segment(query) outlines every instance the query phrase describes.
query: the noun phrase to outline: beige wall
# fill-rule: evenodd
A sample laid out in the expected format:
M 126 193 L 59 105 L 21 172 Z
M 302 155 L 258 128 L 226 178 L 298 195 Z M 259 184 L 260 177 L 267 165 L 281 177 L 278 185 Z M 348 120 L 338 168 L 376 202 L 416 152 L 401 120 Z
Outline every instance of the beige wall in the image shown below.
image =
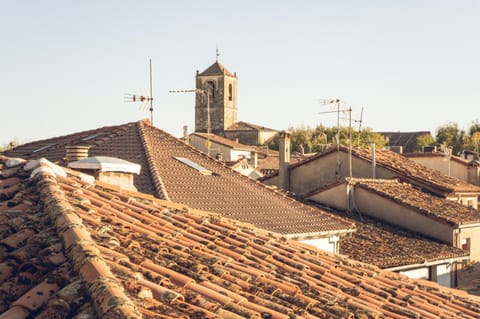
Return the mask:
M 347 201 L 346 188 L 345 184 L 341 184 L 337 187 L 332 188 L 327 191 L 315 195 L 309 198 L 323 204 L 340 209 L 347 209 L 347 205 L 350 205 L 352 209 L 356 209 L 365 214 L 422 234 L 429 236 L 450 244 L 455 245 L 452 226 L 439 222 L 418 213 L 413 210 L 395 203 L 381 196 L 372 193 L 358 187 L 353 188 L 353 193 L 350 201 Z
M 348 154 L 344 152 L 333 152 L 310 162 L 305 163 L 302 165 L 290 170 L 290 191 L 300 195 L 306 194 L 316 190 L 322 187 L 336 182 L 346 177 L 350 176 Z M 359 178 L 372 178 L 373 171 L 371 162 L 352 156 L 352 177 Z M 381 179 L 389 179 L 399 177 L 395 172 L 386 168 L 377 165 L 375 168 L 375 177 Z M 472 207 L 478 208 L 478 196 L 462 195 L 457 194 L 451 199 L 466 205 L 469 200 L 472 204 Z M 409 182 L 415 185 L 429 190 L 436 193 L 430 186 L 410 179 Z M 278 177 L 265 182 L 266 184 L 279 186 L 279 182 Z
M 480 261 L 480 225 L 475 225 L 477 226 L 471 227 L 465 226 L 460 229 L 458 238 L 457 247 L 462 249 L 462 240 L 470 239 L 470 259 L 476 261 Z
M 321 158 L 304 164 L 290 171 L 290 190 L 298 194 L 305 194 L 349 176 L 350 176 L 349 165 L 349 157 L 347 153 L 343 152 L 334 152 L 324 156 Z M 352 176 L 358 178 L 372 178 L 372 166 L 370 162 L 352 156 Z M 395 176 L 392 172 L 376 165 L 376 177 L 389 179 Z
M 439 157 L 441 156 L 433 156 L 421 157 L 413 156 L 409 159 L 414 160 L 414 161 L 432 169 L 436 169 L 446 175 L 454 177 L 468 183 L 468 167 L 465 165 L 453 160 L 449 160 L 448 156 Z

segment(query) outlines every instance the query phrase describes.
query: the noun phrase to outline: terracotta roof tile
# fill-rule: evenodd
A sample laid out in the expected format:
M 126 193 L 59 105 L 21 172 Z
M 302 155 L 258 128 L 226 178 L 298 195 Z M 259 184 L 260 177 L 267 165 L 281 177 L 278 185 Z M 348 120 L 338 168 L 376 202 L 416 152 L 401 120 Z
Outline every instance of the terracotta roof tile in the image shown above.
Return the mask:
M 345 218 L 351 219 L 357 225 L 357 231 L 347 238 L 340 240 L 340 253 L 363 262 L 373 264 L 381 268 L 391 268 L 419 264 L 426 262 L 430 263 L 440 260 L 462 258 L 468 258 L 468 253 L 462 250 L 417 234 L 369 217 L 364 215 L 342 212 L 337 210 L 333 212 Z
M 57 152 L 55 148 L 47 148 L 32 155 L 32 149 L 51 144 L 66 146 L 80 144 L 90 146 L 90 155 L 115 156 L 142 165 L 141 174 L 135 177 L 134 183 L 138 190 L 161 198 L 190 206 L 197 209 L 216 212 L 273 231 L 299 238 L 306 237 L 321 237 L 332 232 L 350 232 L 354 230 L 354 225 L 323 211 L 298 202 L 285 194 L 273 190 L 236 172 L 225 165 L 205 155 L 165 132 L 150 125 L 148 120 L 116 126 L 101 128 L 23 145 L 7 153 L 8 155 L 35 158 L 41 155 L 52 161 L 60 161 L 65 154 Z M 195 170 L 178 161 L 173 157 L 184 157 L 204 167 L 212 172 L 211 176 L 199 175 Z M 283 218 L 278 218 L 280 213 Z
M 198 76 L 220 75 L 236 76 L 229 71 L 221 64 L 217 61 L 216 61 L 204 71 L 198 74 Z
M 68 318 L 85 313 L 97 318 L 129 317 L 160 318 L 187 318 L 201 315 L 208 318 L 226 317 L 233 318 L 292 318 L 351 318 L 364 316 L 377 317 L 442 317 L 475 318 L 480 310 L 480 300 L 456 290 L 441 287 L 434 283 L 409 279 L 402 275 L 383 271 L 376 267 L 309 247 L 216 214 L 197 211 L 167 202 L 136 197 L 131 193 L 127 199 L 119 189 L 79 183 L 76 177 L 55 177 L 45 172 L 34 177 L 35 186 L 29 188 L 27 192 L 40 193 L 36 213 L 42 214 L 43 221 L 34 230 L 42 240 L 25 241 L 23 248 L 36 243 L 46 248 L 36 250 L 36 255 L 48 257 L 40 259 L 21 257 L 31 261 L 29 267 L 8 266 L 8 255 L 19 248 L 0 253 L 0 264 L 9 269 L 8 274 L 0 284 L 0 294 L 7 292 L 7 298 L 0 298 L 0 318 L 19 311 L 18 316 L 32 316 L 32 311 L 46 318 L 55 308 L 66 313 L 69 304 Z M 71 243 L 71 249 L 65 250 L 61 244 L 68 229 L 85 229 L 90 236 Z M 36 301 L 28 297 L 46 283 L 54 290 Z M 107 192 L 116 200 L 115 207 L 106 207 L 104 201 L 85 199 L 83 191 L 88 189 L 88 198 L 105 198 Z M 79 216 L 81 220 L 65 218 L 73 212 Z M 132 208 L 134 201 L 142 205 L 136 212 Z M 24 175 L 21 184 L 29 184 L 28 175 Z M 239 258 L 228 256 L 227 251 L 238 253 Z M 57 260 L 47 264 L 44 260 Z M 63 222 L 54 223 L 59 217 Z
M 219 144 L 221 144 L 231 148 L 247 150 L 254 150 L 254 148 L 248 145 L 241 144 L 237 142 L 231 140 L 217 135 L 215 134 L 211 134 L 196 132 L 195 132 L 191 135 L 196 135 L 202 138 L 206 139 L 210 139 L 210 141 L 215 142 Z

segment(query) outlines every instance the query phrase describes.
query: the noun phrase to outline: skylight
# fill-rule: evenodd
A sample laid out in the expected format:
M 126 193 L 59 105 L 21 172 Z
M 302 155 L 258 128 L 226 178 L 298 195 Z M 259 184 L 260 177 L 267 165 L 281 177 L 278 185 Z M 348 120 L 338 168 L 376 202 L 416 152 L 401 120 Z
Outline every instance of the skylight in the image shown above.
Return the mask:
M 189 159 L 182 157 L 173 157 L 177 160 L 192 168 L 193 168 L 200 172 L 201 174 L 206 175 L 212 175 L 212 172 L 209 170 L 198 164 L 194 162 Z
M 34 150 L 34 151 L 31 152 L 34 153 L 42 151 L 47 149 L 54 145 L 55 145 L 55 143 L 51 143 L 51 144 L 46 145 Z
M 81 141 L 87 141 L 95 138 L 99 136 L 103 135 L 103 133 L 97 133 L 93 134 L 84 138 L 81 139 Z

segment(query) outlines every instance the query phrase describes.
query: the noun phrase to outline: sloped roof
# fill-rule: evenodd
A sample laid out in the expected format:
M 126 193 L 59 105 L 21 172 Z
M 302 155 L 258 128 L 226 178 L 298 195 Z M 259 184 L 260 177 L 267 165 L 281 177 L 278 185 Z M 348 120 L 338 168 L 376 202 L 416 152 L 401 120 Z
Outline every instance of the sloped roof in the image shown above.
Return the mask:
M 228 131 L 262 131 L 273 132 L 277 132 L 277 130 L 249 123 L 241 121 L 234 123 L 231 127 L 230 127 L 225 130 Z
M 207 133 L 195 132 L 190 135 L 195 135 L 202 138 L 206 140 L 209 139 L 213 142 L 235 149 L 248 150 L 252 150 L 250 151 L 256 150 L 251 146 L 242 144 L 220 136 L 211 133 L 209 134 Z
M 437 197 L 421 191 L 406 183 L 402 183 L 396 180 L 368 179 L 351 179 L 349 183 L 377 194 L 383 197 L 393 201 L 399 204 L 410 208 L 428 217 L 437 219 L 452 225 L 458 226 L 466 224 L 480 223 L 480 210 L 469 207 L 457 202 Z
M 65 153 L 60 151 L 67 145 L 76 145 L 80 143 L 90 146 L 90 156 L 99 155 L 117 157 L 143 166 L 139 175 L 134 177 L 134 184 L 139 191 L 157 196 L 157 197 L 185 204 L 195 208 L 219 213 L 241 221 L 251 223 L 261 228 L 298 238 L 322 237 L 332 233 L 350 232 L 354 230 L 353 224 L 319 209 L 305 205 L 282 193 L 246 177 L 163 131 L 150 125 L 148 120 L 147 120 L 73 134 L 23 145 L 4 154 L 8 156 L 30 158 L 44 157 L 52 161 L 61 161 Z M 205 176 L 174 158 L 183 157 L 211 171 L 213 175 Z M 39 148 L 56 142 L 57 147 L 43 150 L 42 152 L 32 153 L 32 149 Z
M 394 268 L 435 262 L 452 259 L 468 259 L 469 253 L 463 250 L 452 246 L 404 229 L 377 219 L 357 213 L 349 213 L 344 211 L 332 210 L 332 213 L 355 222 L 356 226 L 356 232 L 340 241 L 340 254 L 347 256 L 356 260 L 375 265 L 383 269 L 390 268 Z
M 220 75 L 236 76 L 233 74 L 229 71 L 221 64 L 217 61 L 216 61 L 204 71 L 198 74 L 198 76 Z
M 380 134 L 389 139 L 387 145 L 392 146 L 402 146 L 404 153 L 410 153 L 418 150 L 414 148 L 416 148 L 417 138 L 426 135 L 431 135 L 430 131 L 417 131 L 413 132 L 377 132 Z
M 0 318 L 199 318 L 339 318 L 368 317 L 417 318 L 421 317 L 476 318 L 480 310 L 480 298 L 430 282 L 410 279 L 400 274 L 384 271 L 376 267 L 316 249 L 214 214 L 193 210 L 187 207 L 139 193 L 125 191 L 103 183 L 91 183 L 76 172 L 53 165 L 45 160 L 23 164 L 0 157 L 0 179 L 2 192 L 0 203 Z
M 412 160 L 400 154 L 391 151 L 380 149 L 375 150 L 376 165 L 383 167 L 395 173 L 400 177 L 406 178 L 428 186 L 444 194 L 448 194 L 457 192 L 464 193 L 480 193 L 480 187 L 475 185 L 466 183 L 456 178 L 448 176 L 436 170 L 431 169 Z M 337 147 L 334 146 L 323 152 L 318 153 L 304 160 L 290 166 L 291 171 L 295 168 L 337 151 Z M 371 148 L 352 147 L 352 156 L 371 162 L 372 158 Z M 342 145 L 338 148 L 342 152 L 349 153 L 348 147 Z M 274 175 L 266 176 L 265 180 Z

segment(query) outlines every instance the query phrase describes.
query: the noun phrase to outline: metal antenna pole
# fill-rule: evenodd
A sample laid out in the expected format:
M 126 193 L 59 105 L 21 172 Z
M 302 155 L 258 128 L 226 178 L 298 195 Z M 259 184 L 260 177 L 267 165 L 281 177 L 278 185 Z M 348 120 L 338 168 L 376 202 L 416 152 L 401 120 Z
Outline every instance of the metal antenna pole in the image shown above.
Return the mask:
M 352 138 L 352 111 L 351 107 L 348 109 L 349 113 L 349 177 L 352 178 Z
M 149 63 L 150 77 L 150 110 L 149 108 L 151 115 L 151 124 L 153 127 L 153 102 L 152 85 L 152 63 L 151 59 L 149 59 Z

